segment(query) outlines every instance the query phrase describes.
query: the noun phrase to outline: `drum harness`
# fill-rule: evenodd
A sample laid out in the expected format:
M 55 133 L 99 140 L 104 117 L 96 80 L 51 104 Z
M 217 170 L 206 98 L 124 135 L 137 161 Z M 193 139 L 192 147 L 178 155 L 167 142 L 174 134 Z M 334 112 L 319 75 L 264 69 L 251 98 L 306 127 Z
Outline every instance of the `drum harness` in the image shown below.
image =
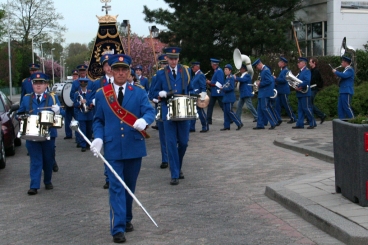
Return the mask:
M 49 100 L 49 98 L 52 97 L 53 103 L 56 104 L 54 96 L 48 93 L 44 93 L 46 94 L 46 104 L 45 104 L 47 107 Z M 29 107 L 29 111 L 33 111 L 33 107 L 32 102 L 33 102 L 33 98 L 30 98 Z M 33 92 L 32 97 L 35 96 L 35 92 L 34 94 Z
M 182 85 L 182 94 L 186 93 L 185 92 L 185 85 L 184 74 L 183 70 L 184 68 L 186 72 L 188 77 L 188 83 L 189 85 L 190 78 L 189 74 L 186 68 L 182 66 L 181 65 L 180 73 L 181 71 Z M 165 69 L 165 74 L 169 90 L 169 93 L 173 95 L 175 94 L 173 93 L 170 81 L 168 74 L 168 69 Z

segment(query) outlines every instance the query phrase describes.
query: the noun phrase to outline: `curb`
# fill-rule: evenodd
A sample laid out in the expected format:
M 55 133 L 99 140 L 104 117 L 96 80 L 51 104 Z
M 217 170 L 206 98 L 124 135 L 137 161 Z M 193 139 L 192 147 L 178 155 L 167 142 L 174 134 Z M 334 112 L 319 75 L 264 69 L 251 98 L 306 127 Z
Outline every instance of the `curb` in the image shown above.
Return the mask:
M 285 185 L 292 184 L 293 182 L 315 176 L 315 174 L 313 174 L 286 181 L 273 184 L 266 186 L 265 195 L 269 198 L 277 202 L 289 210 L 297 214 L 307 221 L 330 235 L 347 244 L 362 245 L 368 244 L 368 234 L 367 230 L 355 223 L 335 213 L 312 201 L 286 188 Z
M 308 155 L 327 162 L 330 163 L 334 163 L 334 157 L 333 153 L 327 151 L 321 150 L 314 148 L 306 146 L 297 146 L 277 139 L 273 141 L 274 145 L 288 149 L 304 154 L 308 154 Z

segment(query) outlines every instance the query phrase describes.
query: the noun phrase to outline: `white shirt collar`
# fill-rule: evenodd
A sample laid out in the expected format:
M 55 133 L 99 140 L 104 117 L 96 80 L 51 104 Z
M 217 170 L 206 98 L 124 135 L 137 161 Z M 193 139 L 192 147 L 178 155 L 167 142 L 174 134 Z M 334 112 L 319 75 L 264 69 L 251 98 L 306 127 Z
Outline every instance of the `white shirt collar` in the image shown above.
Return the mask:
M 169 67 L 171 71 L 174 70 L 175 70 L 175 74 L 177 75 L 178 74 L 177 71 L 177 66 L 174 68 L 173 68 L 169 66 Z
M 116 92 L 116 96 L 118 96 L 120 86 L 119 86 L 114 83 L 113 83 L 115 94 Z M 125 96 L 125 91 L 127 83 L 127 81 L 124 85 L 122 85 L 123 89 L 123 93 Z
M 199 70 L 194 74 L 196 75 L 201 71 Z
M 114 79 L 114 77 L 113 76 L 109 77 L 108 75 L 105 75 L 107 82 L 108 82 L 110 78 L 110 82 L 113 83 Z

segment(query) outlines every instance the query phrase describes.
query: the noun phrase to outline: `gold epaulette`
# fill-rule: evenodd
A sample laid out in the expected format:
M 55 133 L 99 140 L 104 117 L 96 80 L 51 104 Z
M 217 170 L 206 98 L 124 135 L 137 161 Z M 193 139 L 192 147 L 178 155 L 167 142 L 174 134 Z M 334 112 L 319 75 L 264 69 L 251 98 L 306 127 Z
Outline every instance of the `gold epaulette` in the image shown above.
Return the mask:
M 28 78 L 25 78 L 22 80 L 22 84 L 26 79 Z
M 25 94 L 24 97 L 26 96 L 30 96 L 32 94 Z
M 181 65 L 185 68 L 188 69 L 190 67 L 186 65 Z
M 136 86 L 142 88 L 140 89 L 145 89 L 142 85 L 138 84 L 133 84 Z
M 165 68 L 161 68 L 158 70 L 163 70 Z
M 100 88 L 95 92 L 99 92 L 102 88 Z

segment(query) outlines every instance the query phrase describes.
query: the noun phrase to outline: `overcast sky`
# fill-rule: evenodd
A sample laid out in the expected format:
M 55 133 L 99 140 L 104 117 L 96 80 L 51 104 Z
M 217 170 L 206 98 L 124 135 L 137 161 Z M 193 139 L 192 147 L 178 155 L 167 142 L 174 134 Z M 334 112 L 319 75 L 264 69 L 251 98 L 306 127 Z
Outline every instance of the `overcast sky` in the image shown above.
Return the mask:
M 84 43 L 88 43 L 96 36 L 98 28 L 98 20 L 96 16 L 105 16 L 105 11 L 101 11 L 103 4 L 100 0 L 54 0 L 54 6 L 57 12 L 63 15 L 64 19 L 60 20 L 60 24 L 65 25 L 68 29 L 65 34 L 66 44 L 74 42 Z M 111 7 L 110 15 L 118 15 L 118 22 L 121 22 L 126 19 L 130 20 L 131 27 L 131 31 L 141 36 L 145 36 L 149 35 L 148 26 L 154 25 L 161 30 L 165 29 L 165 27 L 150 23 L 144 21 L 143 6 L 145 5 L 150 9 L 159 9 L 157 8 L 169 9 L 168 5 L 162 0 L 112 0 L 108 3 Z M 6 3 L 8 0 L 0 0 L 0 3 Z

